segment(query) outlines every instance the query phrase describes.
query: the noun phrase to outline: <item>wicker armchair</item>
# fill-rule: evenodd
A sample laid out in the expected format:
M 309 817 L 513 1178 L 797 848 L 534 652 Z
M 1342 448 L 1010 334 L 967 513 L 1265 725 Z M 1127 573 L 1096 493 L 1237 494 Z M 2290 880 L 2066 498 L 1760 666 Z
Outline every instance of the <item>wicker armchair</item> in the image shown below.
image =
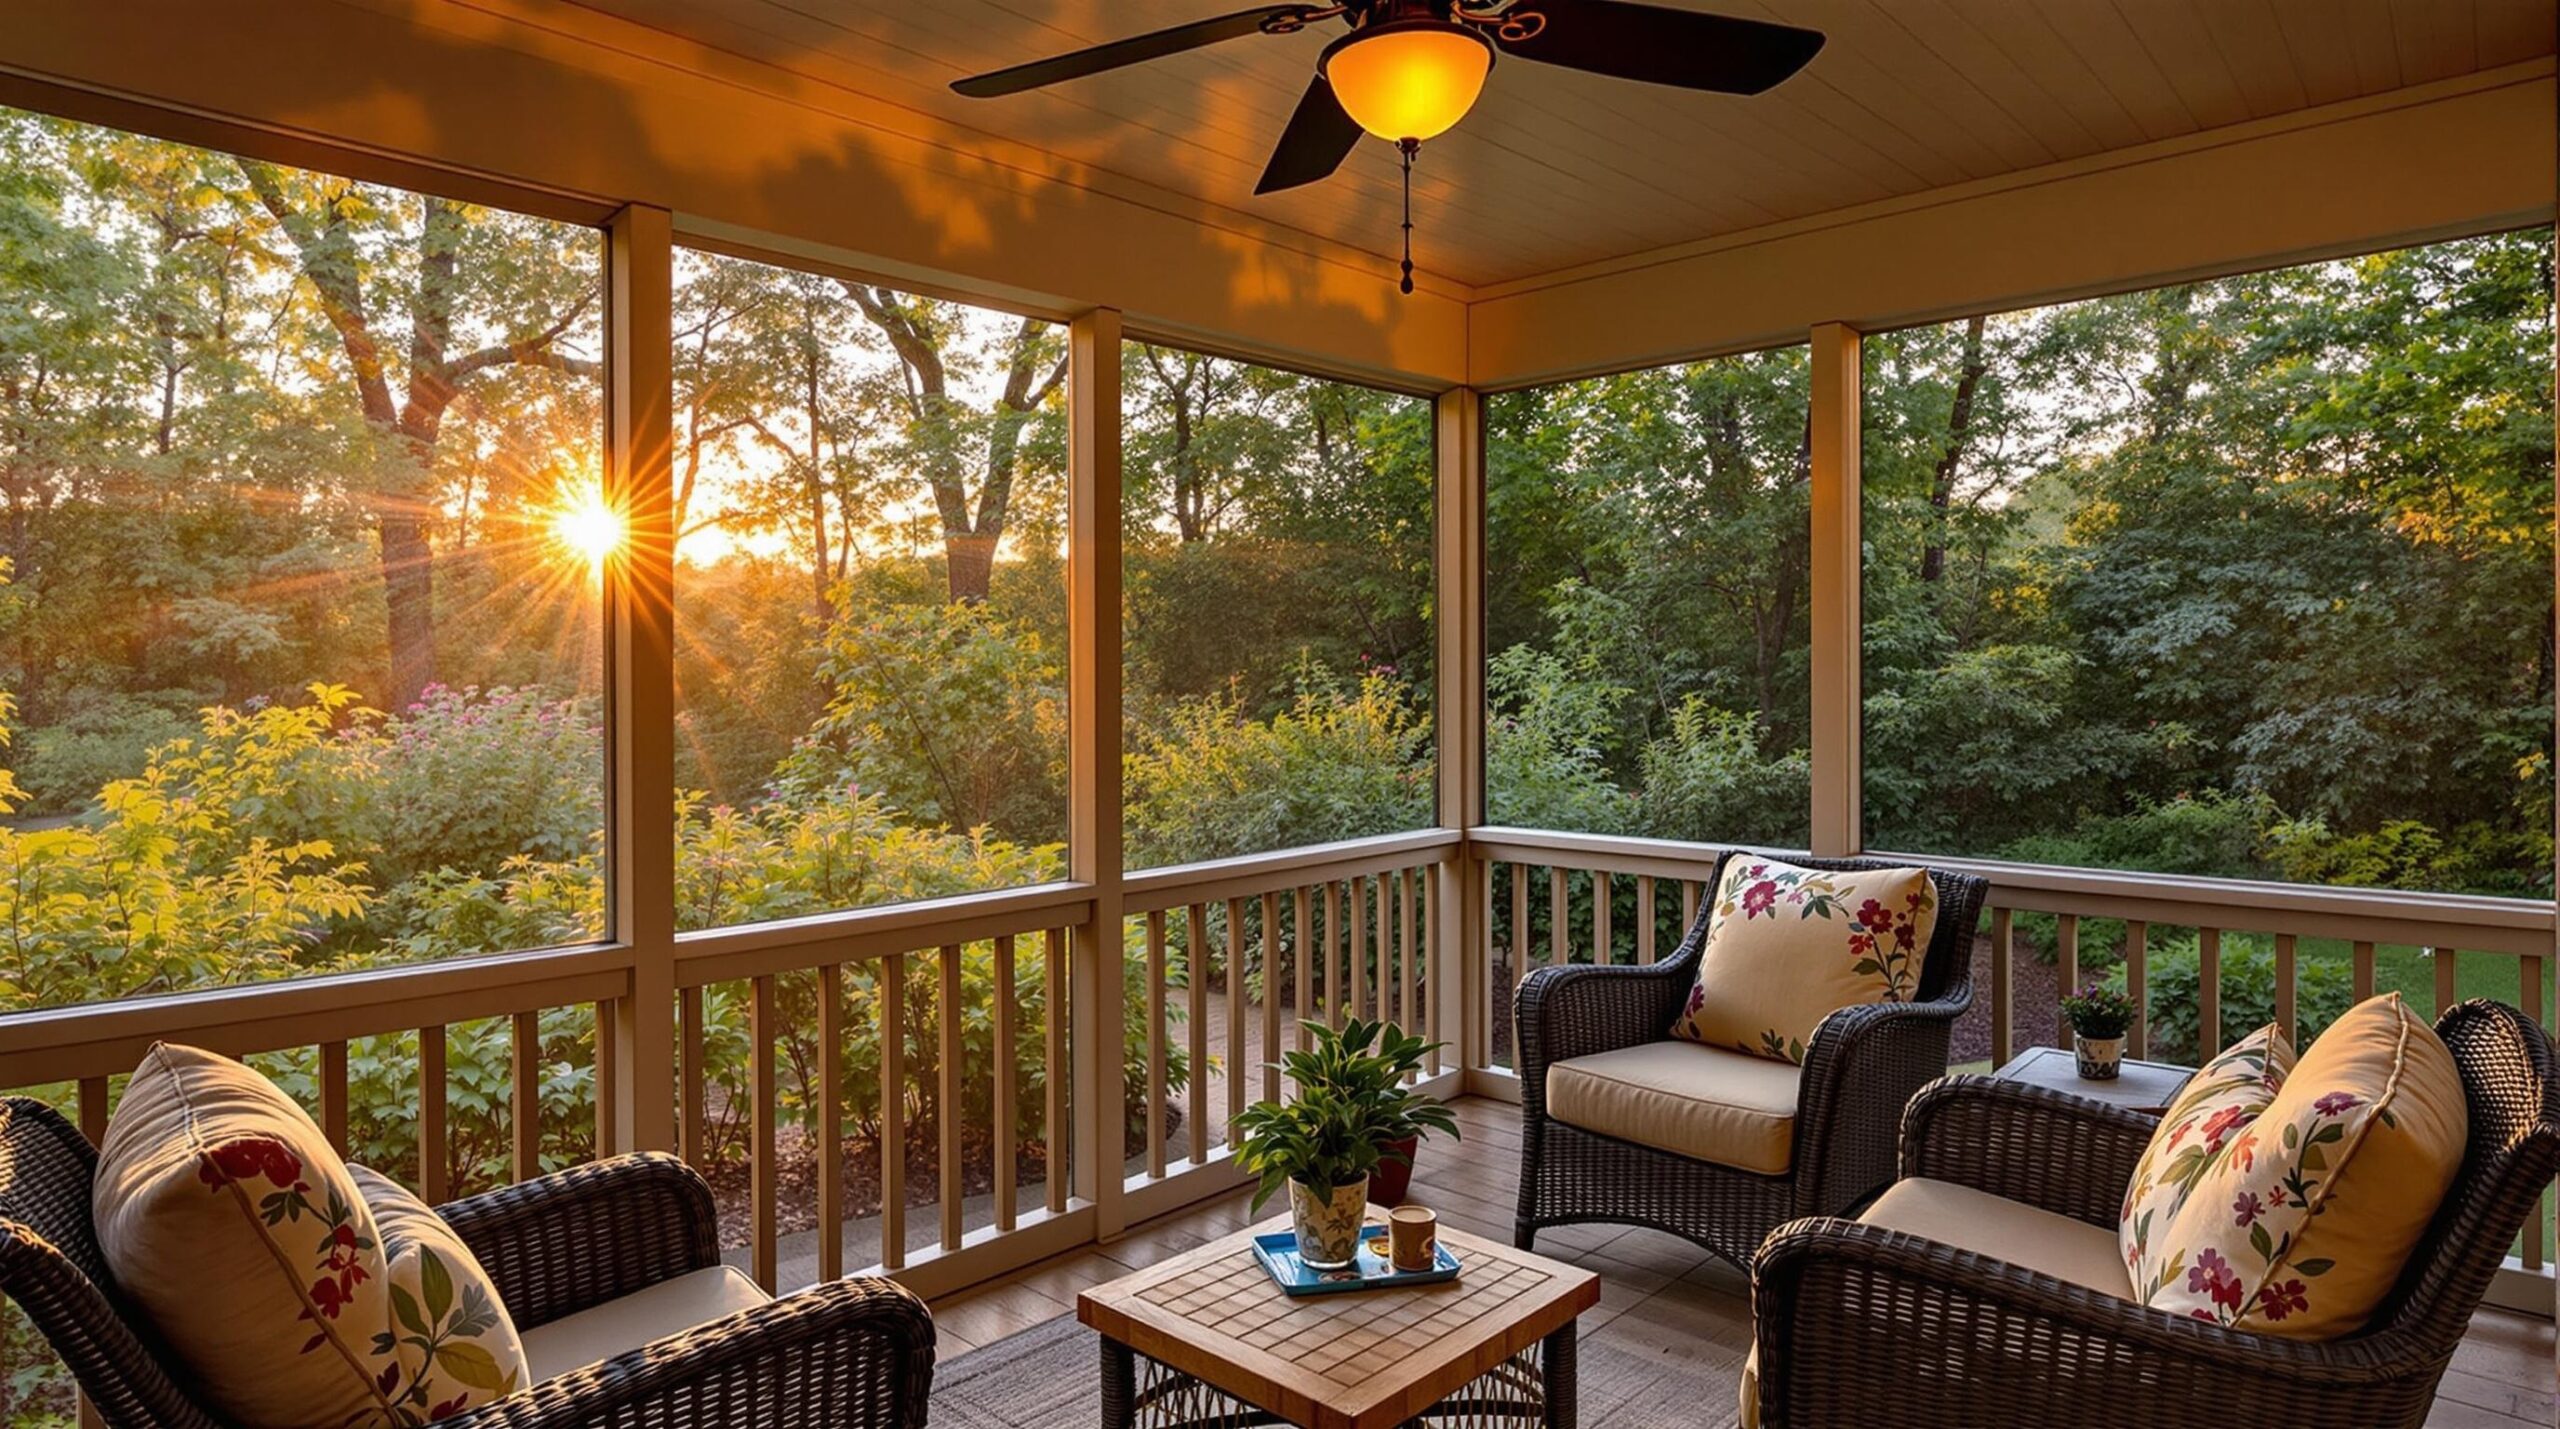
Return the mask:
M 1977 876 L 1932 870 L 1941 903 L 1914 1000 L 1841 1009 L 1823 1022 L 1808 1045 L 1800 1075 L 1787 1171 L 1773 1175 L 1694 1159 L 1566 1124 L 1548 1115 L 1548 1072 L 1558 1062 L 1665 1040 L 1694 983 L 1711 909 L 1704 909 L 1673 956 L 1651 967 L 1580 965 L 1537 969 L 1517 991 L 1515 1031 L 1524 1128 L 1515 1242 L 1528 1250 L 1541 1228 L 1580 1222 L 1620 1222 L 1656 1228 L 1687 1238 L 1741 1267 L 1772 1228 L 1797 1218 L 1841 1213 L 1893 1180 L 1896 1130 L 1909 1097 L 1945 1072 L 1952 1024 L 1971 1004 L 1971 950 L 1987 884 Z M 1789 859 L 1799 865 L 1843 872 L 1897 867 L 1874 860 Z M 1708 884 L 1720 879 L 1727 854 Z
M 935 1352 L 932 1319 L 920 1301 L 893 1281 L 836 1280 L 553 1378 L 446 1423 L 476 1429 L 504 1426 L 869 1426 L 909 1429 L 924 1425 Z M 218 1429 L 225 1421 L 195 1401 L 146 1322 L 127 1314 L 93 1234 L 90 1207 L 97 1153 L 78 1130 L 41 1102 L 0 1097 L 0 1283 L 64 1360 L 104 1422 L 119 1429 Z M 528 1330 L 719 1262 L 714 1204 L 702 1178 L 671 1156 L 644 1153 L 587 1165 L 438 1208 L 489 1271 L 514 1321 Z
M 2366 1330 L 2331 1342 L 2299 1342 L 2199 1322 L 1919 1237 L 1838 1219 L 1806 1219 L 1774 1233 L 1758 1255 L 1753 1282 L 1761 1429 L 1884 1424 L 2035 1429 L 2097 1417 L 2123 1427 L 2315 1423 L 2327 1429 L 2423 1425 L 2442 1374 L 2508 1247 L 2560 1166 L 2560 1100 L 2551 1041 L 2528 1017 L 2505 1005 L 2478 1000 L 2452 1009 L 2437 1024 L 2464 1078 L 2471 1125 L 2467 1157 L 2451 1191 L 2396 1287 Z M 1957 1183 L 2112 1231 L 2126 1186 L 2156 1122 L 2071 1095 L 1976 1078 L 1951 1078 L 1913 1100 L 1904 1127 L 1903 1175 Z

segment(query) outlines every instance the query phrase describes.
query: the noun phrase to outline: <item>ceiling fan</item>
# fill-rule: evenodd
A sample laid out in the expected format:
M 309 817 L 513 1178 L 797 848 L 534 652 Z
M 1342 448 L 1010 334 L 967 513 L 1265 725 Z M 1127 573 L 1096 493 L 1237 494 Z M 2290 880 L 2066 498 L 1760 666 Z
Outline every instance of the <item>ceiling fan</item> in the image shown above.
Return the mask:
M 1406 178 L 1404 291 L 1412 292 L 1410 172 L 1419 143 L 1454 126 L 1472 108 L 1498 54 L 1605 75 L 1712 92 L 1757 95 L 1795 74 L 1824 46 L 1823 33 L 1798 27 L 1625 0 L 1344 0 L 1334 4 L 1267 4 L 962 79 L 951 87 L 965 97 L 990 98 L 1014 94 L 1254 34 L 1288 34 L 1337 18 L 1351 31 L 1328 45 L 1254 192 L 1260 196 L 1331 176 L 1366 132 L 1399 146 Z

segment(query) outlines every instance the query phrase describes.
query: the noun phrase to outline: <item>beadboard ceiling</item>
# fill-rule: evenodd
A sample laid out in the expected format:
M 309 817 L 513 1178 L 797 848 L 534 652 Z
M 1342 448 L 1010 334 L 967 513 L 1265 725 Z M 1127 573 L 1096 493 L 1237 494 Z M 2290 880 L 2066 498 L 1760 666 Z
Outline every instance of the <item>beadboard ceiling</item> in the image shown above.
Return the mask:
M 1479 108 L 1454 132 L 1425 146 L 1417 173 L 1417 256 L 1424 267 L 1471 286 L 1487 285 L 2535 59 L 2554 52 L 2556 0 L 1738 0 L 1710 8 L 1821 29 L 1830 43 L 1803 73 L 1758 98 L 1709 95 L 1605 79 L 1514 60 L 1498 64 Z M 1367 141 L 1333 180 L 1261 199 L 1251 188 L 1336 23 L 1291 36 L 1258 36 L 1009 99 L 964 100 L 946 87 L 964 75 L 1236 8 L 1243 0 L 575 0 L 584 7 L 1061 157 L 1378 255 L 1394 253 L 1399 215 L 1394 151 Z

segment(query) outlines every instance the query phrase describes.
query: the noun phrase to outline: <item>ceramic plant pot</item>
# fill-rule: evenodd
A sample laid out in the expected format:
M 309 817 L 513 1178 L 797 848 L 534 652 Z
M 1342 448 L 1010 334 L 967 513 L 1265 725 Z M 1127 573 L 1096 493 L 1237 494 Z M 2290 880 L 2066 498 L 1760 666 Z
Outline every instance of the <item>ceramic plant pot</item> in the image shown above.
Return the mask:
M 2074 1049 L 2080 1078 L 2091 1080 L 2113 1080 L 2118 1078 L 2121 1070 L 2125 1038 L 2121 1036 L 2110 1038 L 2089 1038 L 2074 1034 Z
M 1420 1137 L 1381 1144 L 1382 1157 L 1369 1182 L 1369 1197 L 1375 1204 L 1391 1208 L 1403 1203 L 1409 1194 L 1414 1155 L 1418 1152 Z
M 1355 1264 L 1367 1205 L 1368 1178 L 1364 1178 L 1346 1185 L 1320 1189 L 1292 1179 L 1289 1185 L 1290 1204 L 1300 1260 L 1312 1270 L 1341 1269 Z

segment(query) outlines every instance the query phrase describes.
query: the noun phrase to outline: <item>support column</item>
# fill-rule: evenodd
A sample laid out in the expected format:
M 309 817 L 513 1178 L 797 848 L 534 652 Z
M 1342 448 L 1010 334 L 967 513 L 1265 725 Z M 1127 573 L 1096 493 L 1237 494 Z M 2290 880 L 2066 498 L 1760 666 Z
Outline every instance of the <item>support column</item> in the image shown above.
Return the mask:
M 1823 323 L 1812 328 L 1810 349 L 1811 515 L 1812 526 L 1810 632 L 1811 684 L 1811 851 L 1818 856 L 1847 857 L 1863 851 L 1861 627 L 1861 334 L 1840 323 Z
M 1097 309 L 1073 320 L 1070 327 L 1069 424 L 1069 876 L 1093 888 L 1092 918 L 1073 930 L 1070 986 L 1073 1141 L 1071 1168 L 1075 1194 L 1094 1205 L 1096 1240 L 1112 1241 L 1126 1228 L 1122 1201 L 1126 1094 L 1121 1044 L 1123 1023 L 1122 785 L 1121 316 L 1115 309 Z
M 631 950 L 631 994 L 614 1002 L 614 1144 L 627 1151 L 675 1149 L 674 970 L 674 786 L 672 411 L 672 227 L 668 211 L 633 205 L 617 213 L 608 229 L 607 381 L 608 440 L 603 499 L 626 521 L 626 540 L 605 562 L 607 724 L 611 764 L 607 803 L 607 875 L 612 937 Z
M 1472 388 L 1455 388 L 1435 399 L 1435 721 L 1438 823 L 1461 833 L 1484 820 L 1484 731 L 1483 398 Z M 1482 913 L 1485 869 L 1463 842 L 1434 871 L 1437 916 L 1430 929 L 1429 986 L 1443 1040 L 1451 1042 L 1455 1064 L 1463 1075 L 1485 1060 L 1489 1049 L 1490 978 Z

